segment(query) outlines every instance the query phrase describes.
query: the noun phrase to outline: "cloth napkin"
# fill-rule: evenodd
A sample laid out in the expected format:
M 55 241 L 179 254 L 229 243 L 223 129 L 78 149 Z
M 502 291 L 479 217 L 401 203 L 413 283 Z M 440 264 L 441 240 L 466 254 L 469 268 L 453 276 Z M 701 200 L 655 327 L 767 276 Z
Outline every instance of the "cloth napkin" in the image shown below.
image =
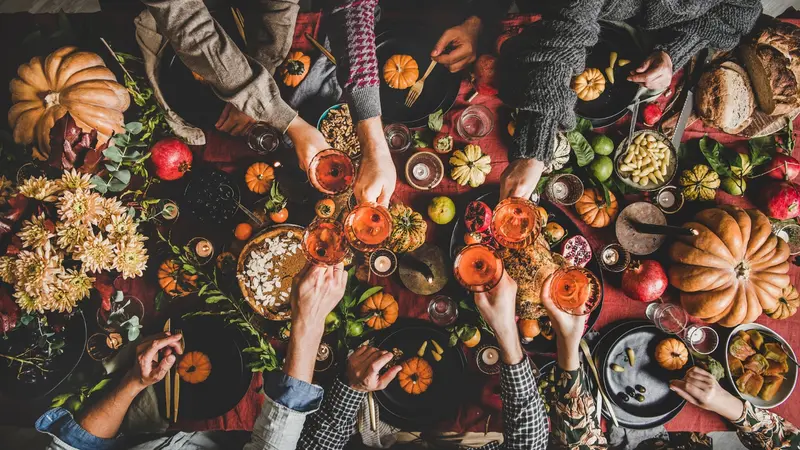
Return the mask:
M 357 416 L 357 428 L 362 438 L 362 441 L 367 447 L 384 449 L 392 447 L 397 441 L 396 433 L 401 430 L 380 421 L 379 410 L 376 403 L 376 414 L 378 426 L 376 431 L 371 431 L 370 426 L 368 401 L 366 396 L 359 409 Z

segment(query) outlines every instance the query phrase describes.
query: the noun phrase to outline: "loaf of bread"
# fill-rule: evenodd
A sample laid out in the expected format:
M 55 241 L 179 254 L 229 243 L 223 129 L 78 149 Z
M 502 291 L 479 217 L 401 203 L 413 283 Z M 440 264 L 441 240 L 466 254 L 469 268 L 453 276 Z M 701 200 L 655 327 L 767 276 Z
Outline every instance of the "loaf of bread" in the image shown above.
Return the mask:
M 755 109 L 755 99 L 748 75 L 742 67 L 731 61 L 726 61 L 707 71 L 701 76 L 696 89 L 695 106 L 698 114 L 707 124 L 721 129 L 730 134 L 737 134 L 749 125 L 752 113 Z
M 767 114 L 776 115 L 783 115 L 800 106 L 800 27 L 787 23 L 773 20 L 758 28 L 739 48 L 741 58 L 750 77 L 759 109 Z

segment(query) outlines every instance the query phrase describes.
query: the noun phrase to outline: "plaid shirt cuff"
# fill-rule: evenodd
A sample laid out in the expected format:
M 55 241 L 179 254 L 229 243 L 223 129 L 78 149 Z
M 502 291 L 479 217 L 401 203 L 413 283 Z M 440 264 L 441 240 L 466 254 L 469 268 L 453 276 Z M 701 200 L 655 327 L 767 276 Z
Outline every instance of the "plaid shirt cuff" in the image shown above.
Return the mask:
M 530 395 L 530 393 L 536 392 L 535 377 L 534 377 L 529 358 L 526 356 L 518 363 L 513 365 L 501 364 L 501 381 L 502 391 L 501 396 L 504 404 L 511 403 L 518 403 Z
M 355 417 L 360 406 L 367 394 L 353 389 L 337 378 L 331 388 L 330 395 L 330 401 L 331 405 L 335 405 L 334 412 L 337 416 L 346 417 Z

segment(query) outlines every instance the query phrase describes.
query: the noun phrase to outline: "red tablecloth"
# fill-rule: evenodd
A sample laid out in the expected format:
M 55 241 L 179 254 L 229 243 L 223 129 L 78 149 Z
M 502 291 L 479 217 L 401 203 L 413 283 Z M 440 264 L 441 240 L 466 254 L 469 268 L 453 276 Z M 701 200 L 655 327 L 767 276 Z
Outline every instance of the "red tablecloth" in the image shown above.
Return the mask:
M 501 426 L 499 415 L 480 406 L 481 389 L 488 379 L 480 374 L 471 361 L 467 376 L 473 387 L 464 393 L 464 404 L 457 416 L 438 425 L 445 432 L 484 431 L 488 414 L 492 415 L 490 429 L 499 430 Z M 487 179 L 487 185 L 497 185 L 501 174 L 508 163 L 506 125 L 508 112 L 497 98 L 479 95 L 472 103 L 484 105 L 496 113 L 495 129 L 478 143 L 492 158 L 492 170 Z M 256 393 L 262 382 L 261 376 L 256 376 L 248 393 L 235 409 L 223 416 L 203 422 L 180 422 L 176 428 L 188 430 L 235 429 L 251 429 L 261 405 L 260 397 Z M 395 157 L 399 183 L 391 201 L 407 203 L 419 211 L 424 211 L 430 199 L 438 195 L 448 195 L 456 200 L 469 198 L 474 195 L 471 189 L 458 185 L 447 177 L 434 190 L 426 192 L 415 190 L 406 183 L 402 173 L 405 162 L 412 151 Z M 608 276 L 604 288 L 604 301 L 601 314 L 595 328 L 601 330 L 607 324 L 620 320 L 644 318 L 645 304 L 628 299 L 621 293 L 617 280 Z M 214 162 L 224 169 L 235 167 L 240 160 L 252 160 L 253 155 L 242 141 L 212 131 L 207 134 L 208 142 L 201 154 L 205 160 Z M 669 431 L 697 431 L 706 432 L 724 430 L 729 428 L 718 416 L 688 404 L 666 427 Z M 399 300 L 401 317 L 427 318 L 426 308 L 430 297 L 418 296 L 405 289 L 395 277 L 379 281 Z M 800 314 L 787 320 L 776 321 L 763 316 L 757 321 L 780 333 L 795 349 L 800 349 Z M 746 148 L 746 141 L 715 130 L 707 129 L 698 121 L 686 130 L 684 140 L 696 138 L 706 134 L 727 145 L 736 148 Z M 579 227 L 594 249 L 598 249 L 615 239 L 612 228 L 597 230 L 583 225 L 571 209 L 564 210 Z M 464 81 L 455 106 L 445 116 L 443 132 L 453 130 L 455 120 L 465 106 L 471 86 Z M 448 249 L 452 225 L 440 226 L 428 222 L 428 240 Z M 796 424 L 800 424 L 800 412 L 796 395 L 774 411 Z M 141 298 L 152 298 L 156 288 L 139 281 L 127 286 Z M 720 192 L 716 202 L 749 207 L 754 207 L 746 198 L 736 198 Z M 790 273 L 794 285 L 800 285 L 800 268 L 792 266 Z M 316 32 L 317 22 L 314 18 L 299 22 Z M 622 135 L 612 127 L 612 135 L 616 132 L 615 141 L 619 141 Z M 794 156 L 800 158 L 800 149 L 795 149 Z M 800 128 L 800 118 L 795 123 L 796 128 Z M 793 20 L 797 25 L 800 20 Z

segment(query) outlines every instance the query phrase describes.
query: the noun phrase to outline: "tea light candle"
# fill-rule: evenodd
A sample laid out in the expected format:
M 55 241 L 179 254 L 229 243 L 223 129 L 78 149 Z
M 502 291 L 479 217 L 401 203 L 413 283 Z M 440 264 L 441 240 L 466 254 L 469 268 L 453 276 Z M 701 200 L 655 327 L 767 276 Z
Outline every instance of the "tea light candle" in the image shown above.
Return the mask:
M 374 260 L 375 269 L 380 272 L 384 272 L 388 270 L 391 266 L 391 261 L 388 257 L 384 255 L 380 255 Z
M 491 366 L 497 364 L 499 360 L 499 353 L 497 349 L 493 347 L 488 347 L 483 350 L 481 355 L 481 359 L 484 364 Z
M 320 362 L 327 360 L 331 355 L 331 349 L 329 345 L 325 343 L 321 343 L 319 347 L 318 346 L 318 351 L 316 356 L 316 360 Z
M 416 180 L 424 180 L 430 176 L 430 168 L 424 163 L 421 162 L 413 166 L 412 170 L 412 174 Z
M 391 275 L 396 270 L 397 264 L 397 258 L 392 252 L 386 249 L 378 249 L 370 255 L 370 260 L 369 262 L 371 271 L 377 276 L 384 277 Z
M 177 218 L 179 209 L 177 205 L 173 202 L 166 202 L 163 207 L 162 217 L 166 220 L 173 220 Z
M 664 208 L 671 208 L 675 206 L 676 201 L 676 197 L 674 193 L 668 190 L 666 190 L 661 192 L 658 196 L 657 200 L 659 205 Z
M 195 252 L 198 257 L 205 258 L 210 257 L 213 253 L 213 245 L 206 239 L 201 239 L 196 242 L 195 248 Z
M 606 265 L 612 265 L 616 264 L 619 260 L 619 253 L 616 249 L 612 248 L 606 248 L 603 252 L 601 256 L 603 261 Z
M 556 199 L 562 199 L 566 198 L 569 194 L 569 189 L 566 183 L 562 181 L 553 182 L 552 191 Z

